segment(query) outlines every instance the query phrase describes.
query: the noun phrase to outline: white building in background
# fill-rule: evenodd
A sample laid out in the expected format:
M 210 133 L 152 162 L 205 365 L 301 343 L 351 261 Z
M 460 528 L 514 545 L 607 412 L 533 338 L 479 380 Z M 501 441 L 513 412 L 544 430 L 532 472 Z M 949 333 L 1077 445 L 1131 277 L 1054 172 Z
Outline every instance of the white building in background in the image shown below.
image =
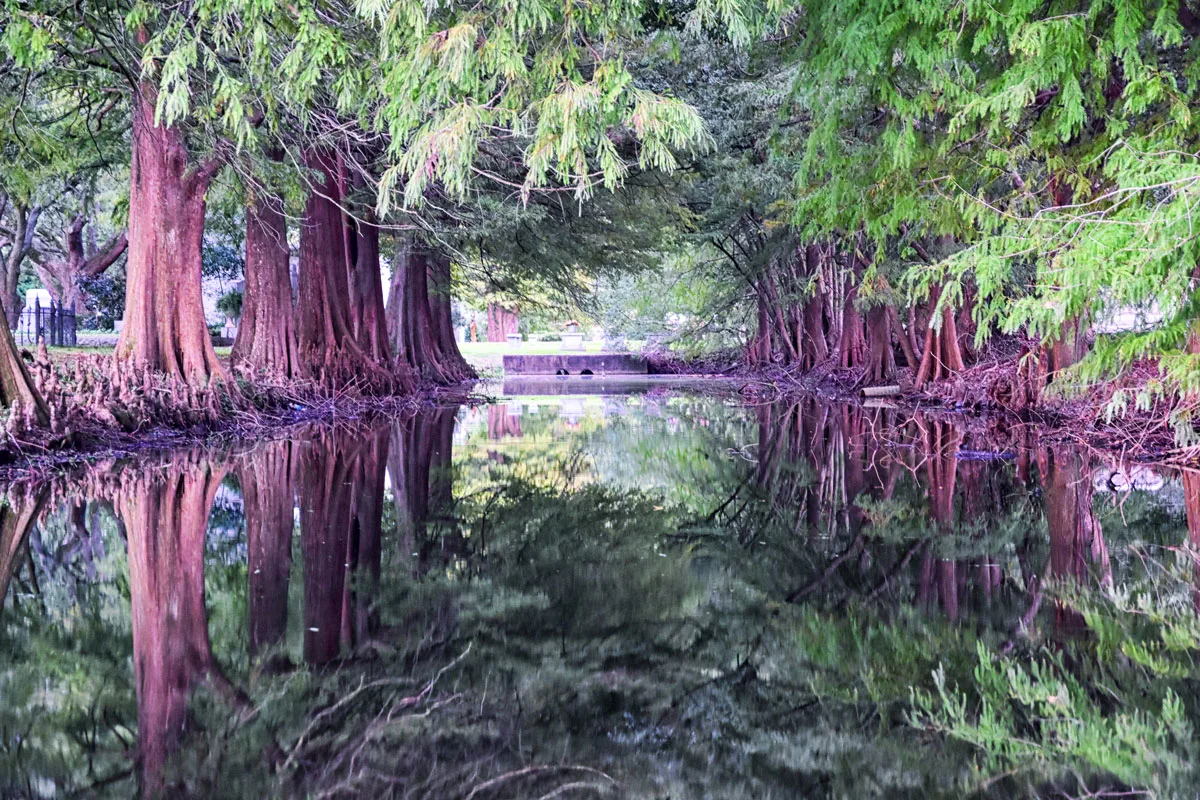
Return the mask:
M 26 292 L 24 311 L 34 311 L 35 305 L 43 309 L 49 308 L 52 302 L 52 297 L 49 291 L 40 288 L 38 289 L 31 289 Z

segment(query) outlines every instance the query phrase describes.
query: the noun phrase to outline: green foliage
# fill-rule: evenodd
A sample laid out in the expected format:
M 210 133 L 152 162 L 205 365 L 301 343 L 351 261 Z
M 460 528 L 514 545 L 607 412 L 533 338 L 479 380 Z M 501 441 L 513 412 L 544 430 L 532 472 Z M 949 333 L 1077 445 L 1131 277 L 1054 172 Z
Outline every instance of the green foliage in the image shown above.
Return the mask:
M 228 317 L 236 319 L 241 316 L 243 301 L 243 293 L 235 290 L 224 294 L 217 300 L 216 305 L 217 310 Z

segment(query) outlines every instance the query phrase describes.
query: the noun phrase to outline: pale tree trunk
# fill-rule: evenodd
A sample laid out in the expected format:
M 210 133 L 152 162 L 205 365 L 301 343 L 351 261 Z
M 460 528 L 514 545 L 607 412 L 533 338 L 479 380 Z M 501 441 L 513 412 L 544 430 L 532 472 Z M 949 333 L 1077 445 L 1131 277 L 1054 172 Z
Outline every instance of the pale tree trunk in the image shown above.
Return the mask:
M 132 114 L 132 152 L 130 194 L 130 218 L 125 321 L 116 349 L 116 357 L 130 362 L 137 369 L 150 369 L 201 387 L 223 374 L 213 348 L 204 315 L 201 281 L 206 192 L 220 164 L 216 159 L 197 167 L 189 166 L 189 154 L 180 129 L 154 123 L 156 88 L 144 82 L 135 93 Z
M 12 207 L 14 220 L 9 250 L 3 261 L 3 274 L 0 278 L 3 285 L 3 307 L 10 329 L 16 328 L 23 305 L 18 289 L 21 267 L 27 255 L 31 252 L 42 207 L 35 205 L 27 207 L 19 203 L 13 203 Z
M 255 193 L 247 204 L 246 217 L 245 289 L 239 329 L 231 354 L 231 362 L 235 370 L 245 374 L 264 373 L 270 377 L 287 380 L 297 377 L 300 371 L 286 221 L 281 197 Z
M 102 274 L 125 253 L 128 243 L 127 233 L 123 231 L 99 249 L 94 248 L 90 255 L 84 245 L 83 231 L 87 224 L 86 218 L 81 215 L 75 218 L 65 231 L 63 244 L 65 256 L 62 260 L 47 259 L 35 265 L 39 278 L 61 308 L 75 310 L 82 294 L 82 281 Z

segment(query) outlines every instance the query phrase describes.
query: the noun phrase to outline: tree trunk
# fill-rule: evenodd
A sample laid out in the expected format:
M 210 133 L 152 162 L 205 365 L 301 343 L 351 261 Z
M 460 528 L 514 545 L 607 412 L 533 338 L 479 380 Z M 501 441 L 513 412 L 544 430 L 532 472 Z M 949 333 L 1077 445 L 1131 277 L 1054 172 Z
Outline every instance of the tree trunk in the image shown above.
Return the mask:
M 293 442 L 285 440 L 265 443 L 241 460 L 238 473 L 245 511 L 249 592 L 249 647 L 252 654 L 282 642 L 286 633 L 295 508 Z
M 379 240 L 380 230 L 371 220 L 369 209 L 362 209 L 362 213 L 369 219 L 356 222 L 356 241 L 352 288 L 359 313 L 355 315 L 356 338 L 361 349 L 370 357 L 380 363 L 391 363 L 392 357 L 388 336 L 382 287 Z
M 430 278 L 434 276 L 440 290 L 443 279 L 448 286 L 449 276 L 449 262 L 415 239 L 409 238 L 401 242 L 394 265 L 389 304 L 390 329 L 397 358 L 423 379 L 445 384 L 450 384 L 474 378 L 475 374 L 462 357 L 453 336 L 449 299 L 431 297 Z
M 964 361 L 957 334 L 957 328 L 954 315 L 948 307 L 940 311 L 941 327 L 935 326 L 934 314 L 939 303 L 941 295 L 935 300 L 931 301 L 930 310 L 931 315 L 926 328 L 925 342 L 921 361 L 914 378 L 914 388 L 921 389 L 930 381 L 943 380 L 965 369 Z
M 300 369 L 286 221 L 282 198 L 255 193 L 246 207 L 246 228 L 245 289 L 239 329 L 231 354 L 231 363 L 235 370 L 244 374 L 264 373 L 271 378 L 287 380 L 299 377 Z
M 762 280 L 759 280 L 756 288 L 757 324 L 756 338 L 751 348 L 752 361 L 761 367 L 771 364 L 773 352 L 771 329 L 772 325 L 769 305 Z
M 506 341 L 507 335 L 518 333 L 519 325 L 519 317 L 517 312 L 494 302 L 489 302 L 486 307 L 488 326 L 488 342 L 501 343 Z
M 1080 318 L 1076 317 L 1063 323 L 1059 336 L 1047 346 L 1046 351 L 1049 361 L 1050 378 L 1053 379 L 1053 375 L 1072 366 L 1081 360 L 1087 355 L 1088 345 L 1087 339 L 1088 327 Z
M 840 360 L 842 368 L 852 368 L 862 365 L 867 358 L 868 344 L 863 318 L 855 306 L 857 291 L 857 287 L 851 287 L 846 293 L 842 315 L 841 337 L 839 345 Z
M 32 249 L 38 222 L 43 208 L 37 206 L 27 207 L 19 203 L 13 203 L 14 218 L 13 237 L 9 252 L 3 262 L 2 289 L 3 293 L 2 304 L 10 330 L 17 327 L 23 302 L 18 290 L 21 267 L 26 257 Z
M 877 304 L 868 311 L 865 320 L 867 332 L 867 350 L 865 370 L 865 381 L 869 384 L 877 384 L 890 383 L 895 379 L 896 367 L 892 341 L 891 323 L 887 307 Z M 904 337 L 904 332 L 900 331 L 899 336 Z
M 0 405 L 13 413 L 28 414 L 31 422 L 46 428 L 50 423 L 49 408 L 37 389 L 27 368 L 18 351 L 10 330 L 5 326 L 0 339 Z
M 461 353 L 454 330 L 452 308 L 451 261 L 443 252 L 435 252 L 431 255 L 428 279 L 429 303 L 439 349 L 441 350 L 443 363 L 449 367 L 458 381 L 475 379 L 477 375 Z M 516 333 L 518 321 L 514 311 L 511 318 L 512 333 Z
M 322 186 L 310 188 L 304 215 L 304 224 L 301 230 L 298 323 L 298 344 L 304 374 L 327 391 L 350 389 L 361 391 L 386 393 L 396 388 L 396 380 L 390 362 L 378 360 L 358 346 L 350 288 L 348 254 L 352 252 L 340 207 L 343 200 L 337 178 L 337 156 L 327 149 L 312 149 L 305 154 L 306 165 L 319 176 Z
M 824 299 L 819 289 L 804 303 L 803 311 L 804 337 L 801 357 L 803 368 L 809 371 L 829 358 L 829 348 L 824 327 Z M 824 255 L 823 248 L 818 245 L 808 245 L 805 249 L 805 262 L 807 273 L 816 281 Z
M 197 168 L 189 167 L 188 151 L 181 130 L 154 124 L 156 91 L 150 83 L 143 83 L 134 96 L 132 118 L 132 151 L 129 216 L 130 220 L 125 322 L 116 348 L 116 357 L 131 362 L 136 368 L 156 370 L 194 385 L 205 385 L 222 374 L 205 321 L 201 288 L 202 244 L 205 214 L 205 195 L 219 164 L 214 161 Z

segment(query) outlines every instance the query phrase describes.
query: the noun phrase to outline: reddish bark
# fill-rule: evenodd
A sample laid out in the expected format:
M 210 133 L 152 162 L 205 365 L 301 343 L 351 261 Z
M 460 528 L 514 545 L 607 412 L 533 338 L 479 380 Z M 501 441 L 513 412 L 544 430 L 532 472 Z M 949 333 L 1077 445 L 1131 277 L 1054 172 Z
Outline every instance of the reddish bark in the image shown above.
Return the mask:
M 459 380 L 475 379 L 476 374 L 461 354 L 453 326 L 451 261 L 444 253 L 436 252 L 431 257 L 428 278 L 429 303 L 437 341 L 441 354 L 442 361 Z M 515 314 L 512 331 L 516 332 Z
M 286 380 L 297 377 L 302 373 L 299 359 L 286 220 L 281 197 L 255 193 L 247 204 L 246 223 L 245 287 L 240 325 L 231 356 L 232 366 L 241 373 L 259 373 Z
M 306 375 L 327 390 L 353 389 L 372 392 L 389 392 L 399 388 L 390 359 L 382 360 L 358 345 L 356 311 L 352 304 L 350 277 L 353 251 L 341 209 L 343 198 L 338 177 L 338 157 L 329 149 L 311 149 L 306 154 L 306 165 L 316 174 L 320 184 L 309 191 L 300 240 L 300 272 L 298 306 L 298 342 L 302 368 Z
M 127 531 L 133 639 L 133 661 L 138 707 L 138 762 L 147 795 L 161 791 L 162 767 L 186 726 L 188 704 L 192 688 L 202 680 L 227 698 L 239 696 L 222 674 L 212 653 L 207 627 L 204 587 L 204 550 L 207 521 L 221 476 L 206 461 L 185 461 L 176 456 L 165 469 L 136 476 L 123 487 L 115 504 Z
M 844 368 L 852 368 L 861 365 L 866 361 L 869 348 L 864 319 L 855 306 L 857 295 L 857 289 L 853 286 L 847 293 L 842 311 L 841 334 L 839 345 L 840 365 Z
M 487 306 L 488 342 L 505 342 L 507 335 L 518 333 L 519 325 L 519 315 L 515 309 L 510 309 L 494 302 L 489 302 Z
M 371 589 L 378 581 L 380 569 L 383 479 L 387 455 L 387 428 L 382 428 L 358 438 L 321 434 L 301 443 L 297 479 L 301 504 L 301 546 L 304 562 L 304 658 L 310 664 L 325 664 L 364 641 L 372 634 Z
M 401 242 L 394 265 L 388 308 L 389 333 L 398 359 L 423 379 L 445 384 L 455 383 L 477 377 L 463 358 L 453 335 L 448 289 L 450 260 L 411 237 Z
M 254 653 L 282 641 L 286 632 L 288 605 L 288 587 L 292 561 L 295 497 L 293 478 L 293 444 L 290 440 L 266 443 L 242 459 L 238 471 L 244 505 L 247 543 L 247 566 L 249 574 L 249 650 Z
M 892 329 L 889 309 L 883 306 L 875 306 L 868 311 L 865 320 L 867 335 L 867 342 L 864 379 L 869 384 L 878 384 L 889 383 L 895 379 L 896 366 L 892 343 Z M 902 330 L 899 337 L 905 338 Z
M 1045 511 L 1050 542 L 1049 574 L 1052 579 L 1076 581 L 1086 585 L 1094 579 L 1105 585 L 1112 585 L 1112 573 L 1108 551 L 1101 527 L 1092 507 L 1094 488 L 1082 457 L 1066 448 L 1052 447 L 1039 453 L 1038 457 L 1045 497 Z M 1085 624 L 1079 613 L 1060 602 L 1057 607 L 1056 624 L 1068 632 L 1081 629 Z
M 177 127 L 156 124 L 154 119 L 157 91 L 151 83 L 143 83 L 134 95 L 132 114 L 132 150 L 129 215 L 130 219 L 125 321 L 116 350 L 116 357 L 130 361 L 134 366 L 165 373 L 194 385 L 204 385 L 222 374 L 206 325 L 201 294 L 202 241 L 205 216 L 205 194 L 220 164 L 215 161 L 192 167 L 183 134 Z
M 938 299 L 930 301 L 929 313 L 930 317 L 926 325 L 925 340 L 920 363 L 914 377 L 914 388 L 919 389 L 930 381 L 944 380 L 966 368 L 959 341 L 955 316 L 948 307 L 943 307 L 939 313 L 936 309 L 943 293 L 938 293 Z M 940 325 L 935 324 L 935 315 L 940 317 Z
M 379 244 L 380 234 L 379 227 L 372 222 L 373 216 L 367 208 L 359 212 L 366 218 L 356 222 L 354 256 L 352 264 L 351 285 L 354 306 L 358 312 L 354 317 L 356 338 L 360 348 L 370 357 L 380 363 L 391 363 L 392 357 L 388 336 L 381 275 L 380 248 Z

